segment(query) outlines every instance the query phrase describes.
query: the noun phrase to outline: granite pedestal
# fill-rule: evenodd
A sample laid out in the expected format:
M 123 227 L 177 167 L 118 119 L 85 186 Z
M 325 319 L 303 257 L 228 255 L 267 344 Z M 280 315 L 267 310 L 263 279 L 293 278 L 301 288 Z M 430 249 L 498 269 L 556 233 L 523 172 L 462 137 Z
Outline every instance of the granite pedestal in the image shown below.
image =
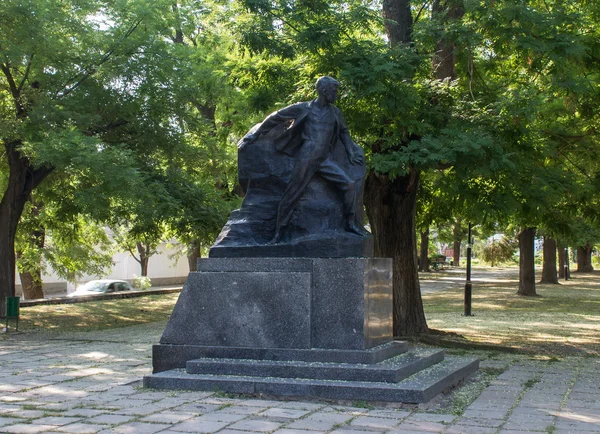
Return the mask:
M 341 399 L 424 402 L 476 370 L 479 363 L 473 359 L 446 359 L 442 350 L 408 351 L 407 342 L 392 341 L 392 308 L 391 259 L 373 258 L 211 258 L 199 260 L 198 271 L 190 274 L 159 343 L 153 347 L 153 375 L 144 378 L 144 386 L 163 389 L 218 390 L 242 393 L 257 393 Z

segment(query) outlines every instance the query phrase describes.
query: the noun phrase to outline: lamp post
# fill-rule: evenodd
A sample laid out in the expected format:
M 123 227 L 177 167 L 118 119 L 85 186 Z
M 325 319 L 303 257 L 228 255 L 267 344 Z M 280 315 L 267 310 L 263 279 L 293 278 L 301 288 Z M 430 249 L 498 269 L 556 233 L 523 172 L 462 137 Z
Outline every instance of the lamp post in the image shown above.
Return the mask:
M 564 277 L 565 281 L 569 279 L 569 262 L 570 264 L 569 255 L 569 250 L 567 246 L 565 249 L 565 254 L 564 252 L 565 257 L 564 272 Z
M 467 257 L 466 278 L 465 288 L 464 295 L 464 316 L 473 316 L 471 312 L 472 300 L 471 268 L 472 239 L 472 224 L 469 222 L 468 229 Z

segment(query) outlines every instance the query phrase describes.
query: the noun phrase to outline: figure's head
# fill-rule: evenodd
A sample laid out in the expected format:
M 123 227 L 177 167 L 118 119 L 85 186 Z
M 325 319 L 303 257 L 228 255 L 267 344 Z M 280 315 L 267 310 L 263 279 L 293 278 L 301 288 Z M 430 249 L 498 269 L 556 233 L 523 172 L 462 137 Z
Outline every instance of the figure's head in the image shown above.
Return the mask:
M 339 87 L 340 83 L 332 77 L 327 76 L 323 76 L 318 79 L 316 83 L 316 88 L 318 95 L 323 97 L 327 103 L 332 103 L 336 101 L 337 95 L 337 91 Z

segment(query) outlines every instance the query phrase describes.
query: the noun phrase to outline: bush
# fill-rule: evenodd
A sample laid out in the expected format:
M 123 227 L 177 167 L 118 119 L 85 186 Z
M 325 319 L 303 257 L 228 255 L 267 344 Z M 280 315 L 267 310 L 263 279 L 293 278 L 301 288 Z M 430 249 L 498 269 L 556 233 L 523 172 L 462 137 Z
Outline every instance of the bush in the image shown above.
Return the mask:
M 511 261 L 516 261 L 514 256 L 517 250 L 518 246 L 515 240 L 512 240 L 507 237 L 503 237 L 503 238 L 492 243 L 490 242 L 484 245 L 479 253 L 483 262 L 496 264 L 505 263 Z
M 145 290 L 151 287 L 152 285 L 151 280 L 149 277 L 145 276 L 139 276 L 133 275 L 133 282 L 132 282 L 134 287 L 141 290 Z

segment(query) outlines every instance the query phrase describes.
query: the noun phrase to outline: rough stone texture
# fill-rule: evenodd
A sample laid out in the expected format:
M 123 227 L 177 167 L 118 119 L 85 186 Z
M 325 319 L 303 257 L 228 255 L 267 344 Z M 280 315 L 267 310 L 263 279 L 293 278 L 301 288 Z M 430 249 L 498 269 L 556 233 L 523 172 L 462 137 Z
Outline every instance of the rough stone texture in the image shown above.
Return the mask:
M 171 370 L 144 377 L 144 386 L 160 389 L 203 390 L 220 390 L 226 392 L 260 394 L 286 396 L 299 396 L 330 399 L 384 401 L 415 403 L 426 402 L 438 394 L 470 375 L 478 369 L 479 359 L 454 358 L 445 360 L 398 383 L 371 382 L 264 377 L 190 374 L 182 370 Z
M 368 365 L 364 364 L 304 362 L 294 361 L 278 361 L 219 359 L 201 359 L 188 361 L 186 365 L 186 371 L 191 374 L 232 375 L 263 377 L 296 378 L 304 378 L 330 380 L 382 382 L 395 383 L 408 377 L 421 370 L 440 362 L 444 359 L 444 350 L 422 350 L 403 354 L 380 363 Z
M 310 273 L 293 272 L 195 272 L 190 274 L 161 339 L 161 343 L 188 345 L 224 346 L 270 348 L 311 348 L 310 327 L 311 277 Z
M 161 339 L 160 344 L 195 346 L 213 346 L 270 349 L 304 349 L 321 348 L 351 350 L 364 350 L 392 341 L 391 304 L 391 260 L 378 258 L 343 258 L 335 259 L 313 258 L 262 259 L 258 260 L 229 258 L 217 260 L 215 265 L 210 264 L 213 259 L 199 261 L 199 270 L 216 270 L 222 265 L 222 271 L 198 271 L 190 274 Z
M 322 259 L 313 261 L 313 282 L 314 286 L 312 312 L 313 333 L 312 340 L 313 347 L 319 348 L 360 349 L 370 348 L 390 341 L 392 337 L 392 282 L 391 259 L 373 258 L 368 260 L 360 259 Z
M 289 241 L 276 244 L 258 245 L 237 245 L 217 244 L 211 248 L 209 254 L 210 258 L 239 257 L 263 257 L 267 258 L 284 257 L 342 258 L 347 257 L 373 257 L 374 241 L 371 235 L 360 236 L 343 231 L 334 232 L 330 231 L 317 235 L 309 235 L 295 238 Z
M 370 364 L 377 363 L 406 352 L 408 347 L 407 342 L 396 341 L 381 345 L 367 350 L 304 349 L 284 349 L 250 348 L 215 346 L 181 345 L 159 344 L 153 346 L 153 372 L 159 372 L 176 368 L 184 368 L 187 361 L 202 358 L 224 358 L 264 360 L 288 360 L 312 362 L 329 362 Z
M 312 272 L 313 263 L 313 259 L 309 258 L 266 258 L 249 257 L 245 258 L 202 258 L 197 260 L 197 272 L 292 272 Z

